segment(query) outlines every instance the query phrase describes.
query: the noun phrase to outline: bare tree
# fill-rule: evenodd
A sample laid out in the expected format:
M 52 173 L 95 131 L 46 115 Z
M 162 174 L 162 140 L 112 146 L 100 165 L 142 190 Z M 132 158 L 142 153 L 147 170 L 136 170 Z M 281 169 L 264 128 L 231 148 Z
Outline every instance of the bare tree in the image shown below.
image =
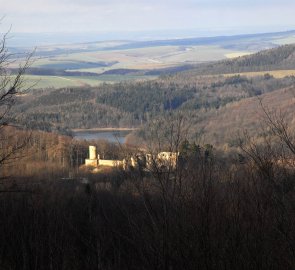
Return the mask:
M 259 191 L 258 197 L 264 202 L 270 204 L 275 211 L 275 219 L 276 225 L 274 226 L 276 233 L 280 234 L 290 253 L 294 258 L 295 252 L 293 230 L 295 222 L 294 215 L 290 215 L 294 206 L 294 169 L 295 139 L 294 134 L 287 119 L 287 115 L 278 109 L 269 109 L 260 99 L 260 105 L 263 112 L 263 119 L 265 126 L 262 139 L 258 143 L 257 138 L 251 138 L 246 131 L 243 136 L 239 138 L 239 145 L 241 150 L 251 162 L 247 163 L 248 167 L 253 165 L 254 171 L 258 173 L 252 185 Z
M 17 96 L 25 92 L 28 88 L 25 84 L 24 78 L 24 74 L 27 68 L 30 66 L 33 53 L 26 54 L 22 62 L 23 63 L 18 64 L 18 68 L 12 68 L 11 66 L 17 64 L 17 59 L 15 54 L 11 53 L 7 47 L 7 39 L 9 32 L 5 33 L 0 40 L 0 168 L 5 164 L 10 161 L 16 158 L 16 154 L 25 146 L 27 142 L 27 138 L 23 138 L 20 140 L 16 140 L 15 134 L 11 134 L 9 131 L 13 125 L 8 121 L 9 117 L 9 113 L 12 107 L 15 103 Z
M 293 155 L 295 155 L 295 140 L 294 133 L 291 129 L 286 116 L 281 110 L 271 110 L 263 104 L 262 100 L 260 100 L 260 105 L 263 111 L 265 118 L 266 125 L 268 126 L 274 136 L 275 135 L 281 142 L 292 154 Z

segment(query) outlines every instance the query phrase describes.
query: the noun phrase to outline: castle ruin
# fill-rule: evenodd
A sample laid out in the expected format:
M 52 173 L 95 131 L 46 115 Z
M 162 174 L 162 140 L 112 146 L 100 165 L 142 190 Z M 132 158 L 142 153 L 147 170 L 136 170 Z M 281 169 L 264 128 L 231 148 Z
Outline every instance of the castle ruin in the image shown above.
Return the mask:
M 99 154 L 96 153 L 96 147 L 94 146 L 89 146 L 89 159 L 85 159 L 85 164 L 86 166 L 97 167 L 100 165 L 101 166 L 105 166 L 116 167 L 121 166 L 123 165 L 123 161 L 117 160 L 105 160 L 101 159 Z
M 88 166 L 97 168 L 99 166 L 117 167 L 121 167 L 125 170 L 132 168 L 137 168 L 140 166 L 146 169 L 152 169 L 155 165 L 164 168 L 175 168 L 178 160 L 179 153 L 173 152 L 161 152 L 156 155 L 146 154 L 141 154 L 135 155 L 129 158 L 125 158 L 122 160 L 107 160 L 101 159 L 99 154 L 97 154 L 95 146 L 89 146 L 89 159 L 85 159 L 85 165 Z

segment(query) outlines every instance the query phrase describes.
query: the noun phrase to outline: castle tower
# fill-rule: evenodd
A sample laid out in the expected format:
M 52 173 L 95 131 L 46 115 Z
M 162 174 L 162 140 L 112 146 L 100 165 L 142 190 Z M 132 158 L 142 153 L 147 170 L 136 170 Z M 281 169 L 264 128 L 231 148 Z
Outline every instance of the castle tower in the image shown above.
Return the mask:
M 89 159 L 92 160 L 96 159 L 96 147 L 94 146 L 89 146 Z
M 96 153 L 96 146 L 89 146 L 89 159 L 87 159 L 85 160 L 85 164 L 86 166 L 90 166 L 97 167 L 98 165 L 98 161 Z

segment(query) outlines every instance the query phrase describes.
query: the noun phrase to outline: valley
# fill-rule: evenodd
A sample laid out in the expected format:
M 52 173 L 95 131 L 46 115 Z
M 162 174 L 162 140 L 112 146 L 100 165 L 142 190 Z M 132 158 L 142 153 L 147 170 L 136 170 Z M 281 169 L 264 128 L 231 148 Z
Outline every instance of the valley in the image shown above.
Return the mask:
M 287 32 L 202 38 L 144 41 L 114 41 L 61 45 L 45 45 L 37 49 L 29 67 L 24 70 L 18 68 L 19 59 L 6 63 L 6 50 L 2 51 L 2 61 L 0 94 L 0 269 L 115 269 L 164 269 L 168 270 L 213 269 L 277 270 L 294 269 L 295 152 L 295 54 L 294 31 Z
M 150 80 L 144 79 L 144 75 L 132 75 L 134 80 L 125 80 L 121 78 L 130 78 L 131 74 L 119 75 L 101 75 L 105 80 L 109 76 L 114 76 L 119 81 L 100 81 L 99 85 L 94 84 L 99 76 L 82 77 L 70 76 L 65 79 L 56 75 L 56 79 L 72 82 L 79 81 L 79 86 L 60 85 L 60 89 L 48 88 L 33 90 L 26 95 L 19 98 L 12 111 L 15 124 L 46 131 L 56 131 L 68 134 L 74 129 L 113 128 L 140 128 L 132 133 L 134 137 L 142 136 L 145 132 L 145 126 L 154 119 L 158 119 L 167 115 L 182 113 L 190 116 L 191 130 L 188 135 L 188 139 L 195 139 L 200 136 L 206 138 L 206 142 L 221 148 L 232 144 L 239 130 L 253 130 L 253 136 L 260 124 L 256 116 L 260 114 L 259 100 L 266 101 L 266 105 L 273 109 L 285 111 L 289 108 L 294 87 L 295 79 L 293 69 L 295 70 L 295 45 L 285 45 L 277 48 L 271 49 L 232 59 L 200 64 L 179 72 L 175 71 L 157 76 L 150 75 Z M 277 94 L 280 98 L 280 103 L 275 103 Z

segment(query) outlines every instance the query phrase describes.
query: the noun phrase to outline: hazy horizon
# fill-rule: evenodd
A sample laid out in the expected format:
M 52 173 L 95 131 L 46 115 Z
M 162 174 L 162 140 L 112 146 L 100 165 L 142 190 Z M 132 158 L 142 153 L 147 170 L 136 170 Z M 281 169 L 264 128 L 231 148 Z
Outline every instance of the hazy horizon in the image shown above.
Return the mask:
M 253 29 L 248 31 L 241 29 L 205 29 L 169 30 L 147 31 L 132 31 L 110 32 L 63 32 L 65 33 L 57 32 L 31 33 L 17 33 L 10 31 L 8 43 L 10 47 L 28 47 L 37 46 L 60 45 L 65 44 L 86 43 L 110 41 L 118 40 L 139 41 L 165 40 L 174 39 L 199 38 L 206 37 L 229 36 L 233 36 L 253 34 L 259 34 L 279 32 L 295 31 L 295 28 L 281 27 L 269 29 Z
M 178 32 L 190 30 L 195 35 L 203 35 L 208 31 L 210 35 L 258 32 L 282 31 L 294 29 L 295 23 L 293 13 L 295 6 L 294 0 L 246 0 L 156 0 L 107 0 L 50 0 L 28 0 L 24 3 L 20 0 L 13 0 L 9 2 L 3 0 L 0 16 L 4 17 L 1 23 L 1 32 L 5 32 L 12 26 L 11 33 L 82 33 L 86 32 L 99 33 L 108 32 L 115 33 L 146 32 Z M 166 35 L 171 38 L 171 33 Z

